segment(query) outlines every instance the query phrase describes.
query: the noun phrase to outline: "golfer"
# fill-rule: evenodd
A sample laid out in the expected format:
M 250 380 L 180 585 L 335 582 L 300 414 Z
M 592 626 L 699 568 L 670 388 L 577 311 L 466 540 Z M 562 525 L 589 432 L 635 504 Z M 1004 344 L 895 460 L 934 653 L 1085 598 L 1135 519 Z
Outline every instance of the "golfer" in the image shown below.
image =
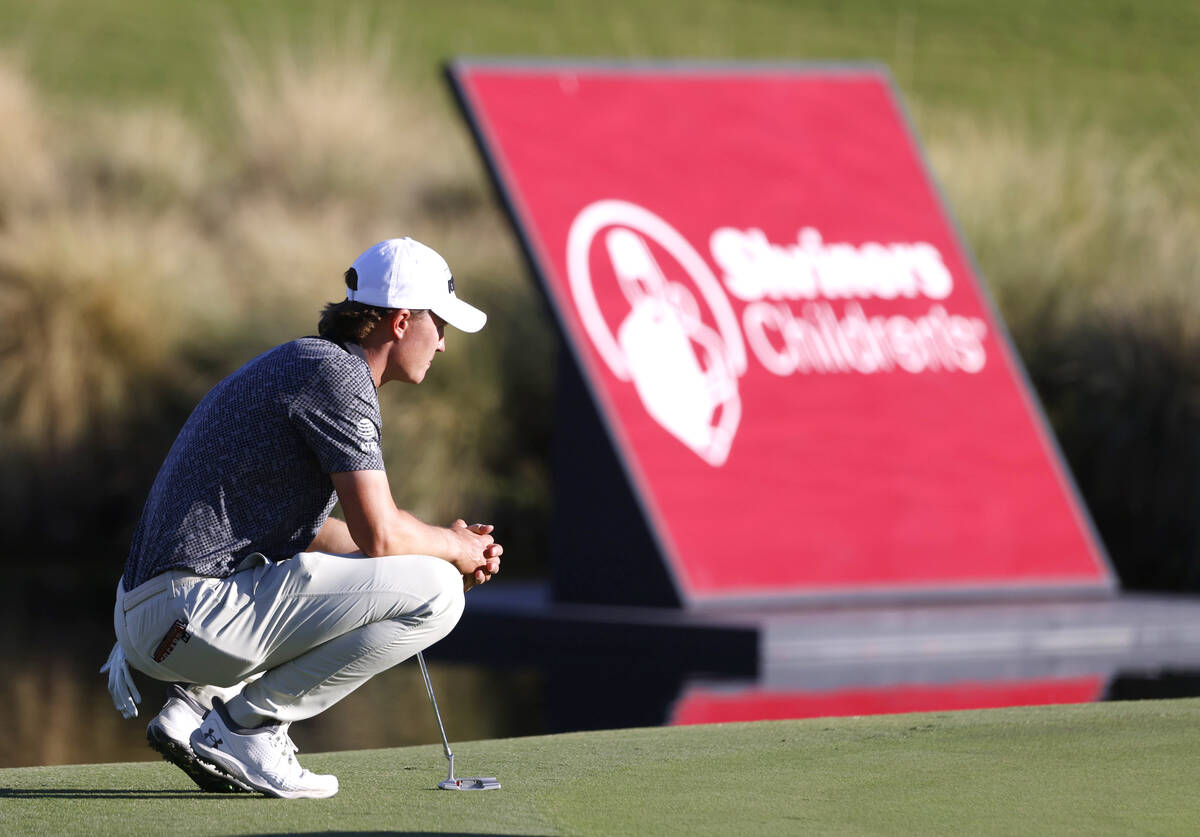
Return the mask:
M 181 430 L 151 488 L 117 592 L 114 619 L 117 642 L 106 666 L 114 702 L 127 718 L 136 716 L 139 697 L 127 666 L 173 684 L 165 706 L 146 728 L 150 744 L 207 790 L 246 789 L 284 798 L 329 797 L 339 790 L 336 776 L 314 774 L 298 765 L 288 726 L 326 710 L 372 677 L 437 642 L 455 626 L 464 607 L 464 591 L 498 573 L 502 550 L 487 524 L 431 526 L 395 506 L 382 456 L 378 387 L 391 380 L 420 384 L 445 343 L 445 325 L 476 333 L 486 322 L 484 313 L 456 298 L 451 271 L 439 254 L 410 238 L 383 241 L 364 252 L 345 273 L 346 300 L 324 307 L 317 336 L 287 342 L 250 361 L 207 393 Z M 346 521 L 328 516 L 338 500 Z

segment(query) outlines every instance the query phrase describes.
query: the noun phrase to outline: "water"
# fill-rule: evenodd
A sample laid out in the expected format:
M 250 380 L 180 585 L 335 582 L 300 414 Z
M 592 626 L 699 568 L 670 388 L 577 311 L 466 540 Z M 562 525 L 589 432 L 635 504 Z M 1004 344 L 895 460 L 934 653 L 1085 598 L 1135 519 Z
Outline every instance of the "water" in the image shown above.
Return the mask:
M 1200 665 L 1192 651 L 1138 655 L 1017 653 L 988 657 L 914 658 L 888 662 L 866 659 L 748 666 L 746 671 L 722 674 L 672 662 L 697 655 L 664 655 L 661 651 L 605 653 L 592 646 L 587 654 L 535 652 L 521 647 L 519 636 L 502 655 L 484 638 L 476 652 L 447 658 L 436 646 L 425 655 L 452 746 L 466 757 L 463 741 L 569 731 L 692 723 L 965 709 L 1018 705 L 1200 696 Z M 0 656 L 5 662 L 0 695 L 6 718 L 0 738 L 0 767 L 157 759 L 144 741 L 144 726 L 163 700 L 163 685 L 137 674 L 144 699 L 141 718 L 126 722 L 113 708 L 103 675 L 98 674 L 112 644 L 108 593 L 35 579 L 0 590 Z M 439 743 L 437 727 L 415 660 L 381 674 L 323 715 L 293 726 L 293 736 L 302 751 L 315 752 Z
M 106 677 L 97 672 L 109 649 L 88 640 L 68 649 L 46 646 L 5 654 L 5 676 L 0 684 L 0 706 L 5 706 L 5 730 L 0 739 L 0 767 L 48 764 L 112 762 L 156 759 L 157 755 L 146 746 L 143 728 L 165 700 L 164 685 L 135 673 L 143 699 L 140 717 L 126 722 L 114 709 L 106 685 Z M 302 750 L 311 752 L 427 744 L 441 741 L 416 661 L 411 661 L 380 675 L 323 715 L 293 726 L 293 737 Z M 541 674 L 530 670 L 495 670 L 482 666 L 431 662 L 430 671 L 451 742 L 541 733 L 545 730 Z
M 964 709 L 1013 705 L 1200 696 L 1200 670 L 1098 671 L 1044 676 L 812 688 L 772 685 L 744 679 L 678 676 L 637 667 L 613 668 L 582 664 L 544 668 L 497 668 L 481 664 L 437 663 L 435 649 L 430 651 L 430 671 L 452 745 L 473 740 L 578 730 L 678 724 Z M 0 741 L 0 766 L 133 761 L 157 758 L 144 742 L 144 726 L 163 699 L 162 685 L 138 675 L 143 698 L 142 717 L 126 722 L 113 708 L 103 677 L 96 672 L 106 653 L 97 647 L 93 655 L 73 656 L 49 647 L 9 662 L 0 692 L 0 705 L 7 707 L 8 728 Z M 411 661 L 380 675 L 323 715 L 293 726 L 293 736 L 303 751 L 315 752 L 438 743 L 439 735 L 416 663 Z
M 165 685 L 136 672 L 135 679 L 143 698 L 140 718 L 126 721 L 114 708 L 107 689 L 107 676 L 99 673 L 114 640 L 111 624 L 112 593 L 108 584 L 87 582 L 57 571 L 52 574 L 24 573 L 0 589 L 0 658 L 4 664 L 0 698 L 5 717 L 0 734 L 0 767 L 151 760 L 159 757 L 145 742 L 144 727 L 165 700 Z M 314 719 L 295 725 L 291 735 L 303 751 L 314 752 L 434 743 L 441 740 L 415 659 L 380 675 L 333 708 Z M 493 669 L 482 665 L 440 662 L 433 651 L 426 655 L 451 742 L 545 732 L 542 674 L 522 668 Z

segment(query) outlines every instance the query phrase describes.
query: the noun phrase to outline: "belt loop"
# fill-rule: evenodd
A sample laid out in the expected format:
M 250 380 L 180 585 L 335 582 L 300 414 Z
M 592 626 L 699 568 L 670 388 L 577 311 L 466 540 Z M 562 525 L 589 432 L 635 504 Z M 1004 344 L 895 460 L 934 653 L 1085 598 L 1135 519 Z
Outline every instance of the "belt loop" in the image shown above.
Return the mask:
M 168 572 L 154 577 L 136 587 L 132 591 L 124 592 L 122 599 L 122 611 L 127 612 L 152 597 L 170 588 L 171 584 L 171 578 Z M 123 590 L 123 581 L 121 585 Z
M 260 552 L 254 552 L 244 557 L 235 568 L 234 573 L 261 566 L 267 566 L 274 563 Z

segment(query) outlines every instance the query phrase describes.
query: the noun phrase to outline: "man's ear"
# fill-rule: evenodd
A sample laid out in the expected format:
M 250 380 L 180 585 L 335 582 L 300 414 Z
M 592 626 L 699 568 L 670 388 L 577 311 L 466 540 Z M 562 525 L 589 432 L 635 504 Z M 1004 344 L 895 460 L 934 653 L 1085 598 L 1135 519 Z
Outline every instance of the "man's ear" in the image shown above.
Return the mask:
M 411 319 L 411 310 L 404 308 L 393 311 L 389 316 L 390 328 L 393 338 L 400 339 L 404 337 Z

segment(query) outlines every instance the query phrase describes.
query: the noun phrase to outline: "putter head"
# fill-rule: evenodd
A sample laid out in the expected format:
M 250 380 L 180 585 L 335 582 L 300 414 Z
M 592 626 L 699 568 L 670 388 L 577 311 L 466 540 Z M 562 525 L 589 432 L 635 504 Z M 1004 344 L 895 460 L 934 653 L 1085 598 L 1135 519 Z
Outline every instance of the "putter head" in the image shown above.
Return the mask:
M 447 779 L 439 782 L 438 788 L 445 790 L 458 790 L 462 791 L 473 790 L 485 790 L 500 789 L 501 785 L 495 777 L 473 777 L 469 778 Z

